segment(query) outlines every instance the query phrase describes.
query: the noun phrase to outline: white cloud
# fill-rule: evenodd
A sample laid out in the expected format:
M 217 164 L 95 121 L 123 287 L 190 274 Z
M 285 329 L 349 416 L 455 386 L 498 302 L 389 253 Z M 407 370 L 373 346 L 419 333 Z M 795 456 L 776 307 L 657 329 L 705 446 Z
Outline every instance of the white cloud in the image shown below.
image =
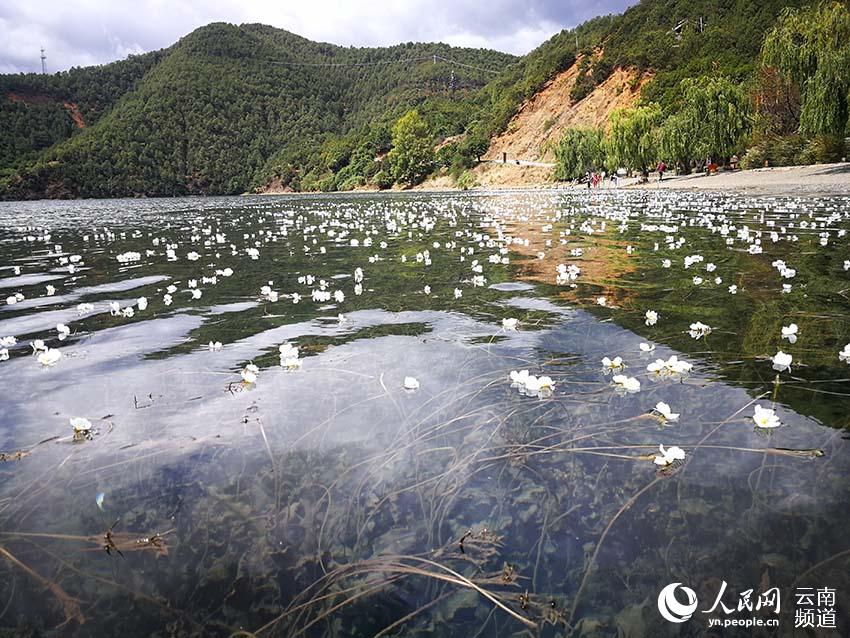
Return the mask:
M 357 0 L 310 0 L 306 2 L 288 0 L 219 0 L 180 2 L 161 0 L 81 0 L 71 3 L 61 0 L 4 0 L 0 6 L 0 72 L 40 71 L 39 47 L 46 47 L 48 72 L 121 59 L 130 54 L 167 47 L 194 29 L 214 21 L 225 21 L 233 23 L 259 22 L 285 29 L 314 40 L 357 46 L 381 46 L 411 41 L 440 41 L 455 45 L 493 48 L 518 54 L 527 52 L 561 29 L 573 26 L 601 12 L 621 11 L 629 0 L 616 0 L 588 3 L 577 0 L 533 0 L 517 3 L 506 0 L 386 0 L 382 2 L 365 2 Z

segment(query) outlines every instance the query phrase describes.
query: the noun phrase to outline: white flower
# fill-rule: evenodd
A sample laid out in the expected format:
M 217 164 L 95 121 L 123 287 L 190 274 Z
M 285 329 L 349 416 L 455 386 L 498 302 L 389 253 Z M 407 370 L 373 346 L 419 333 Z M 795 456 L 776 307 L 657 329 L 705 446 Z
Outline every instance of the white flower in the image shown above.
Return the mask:
M 116 301 L 109 302 L 110 312 L 111 316 L 116 316 L 120 314 L 121 310 L 120 303 Z
M 56 293 L 56 288 L 52 285 L 47 284 L 49 285 L 46 285 L 46 292 L 47 296 L 52 296 Z
M 728 287 L 728 292 L 733 295 L 737 294 L 738 290 L 738 286 L 733 284 Z
M 62 353 L 58 349 L 48 348 L 38 355 L 37 359 L 40 364 L 45 367 L 50 367 L 57 363 L 62 358 Z
M 556 278 L 556 283 L 559 285 L 565 285 L 569 282 L 577 279 L 581 272 L 580 268 L 573 264 L 568 265 L 563 264 L 559 264 L 556 269 L 557 273 Z
M 517 330 L 518 324 L 518 319 L 514 318 L 503 318 L 502 323 L 502 328 L 505 330 L 513 331 Z
M 407 390 L 415 390 L 419 389 L 420 385 L 419 381 L 415 377 L 409 376 L 404 377 L 403 387 Z
M 662 419 L 668 422 L 674 422 L 678 420 L 680 415 L 679 413 L 672 413 L 670 406 L 664 402 L 658 402 L 655 407 L 655 411 L 659 414 Z
M 121 314 L 125 317 L 130 318 L 134 316 L 134 310 L 132 306 L 126 306 L 121 312 Z
M 645 323 L 648 327 L 656 324 L 658 320 L 659 316 L 657 312 L 652 310 L 647 310 L 645 314 Z
M 166 293 L 163 297 L 163 301 L 164 305 L 169 306 L 173 303 L 173 299 L 171 295 L 171 294 Z
M 774 369 L 780 372 L 787 370 L 790 371 L 790 367 L 793 359 L 792 355 L 785 353 L 780 350 L 772 359 Z
M 166 291 L 169 295 L 173 295 L 177 290 L 176 286 L 172 284 L 172 285 L 167 286 Z
M 512 386 L 518 389 L 521 394 L 532 397 L 544 398 L 552 395 L 555 383 L 548 375 L 539 377 L 529 374 L 528 370 L 521 371 L 511 371 L 509 377 L 512 382 Z
M 6 347 L 10 347 L 16 345 L 17 341 L 16 337 L 12 336 L 6 336 L 1 338 L 0 339 L 0 346 Z
M 202 291 L 199 289 L 193 289 L 192 292 L 192 299 L 196 299 L 194 300 L 200 299 L 202 295 Z
M 647 371 L 651 372 L 660 377 L 666 376 L 683 375 L 689 373 L 692 368 L 692 364 L 684 361 L 680 361 L 676 355 L 671 355 L 668 360 L 658 359 L 647 366 Z
M 247 364 L 245 368 L 240 373 L 244 383 L 251 384 L 256 383 L 259 369 L 255 364 Z
M 604 296 L 599 296 L 596 300 L 596 304 L 600 306 L 605 307 L 607 303 L 606 297 Z
M 127 252 L 123 253 L 116 256 L 116 260 L 120 263 L 128 263 L 133 261 L 137 261 L 141 259 L 141 253 L 132 251 Z
M 613 360 L 606 356 L 601 361 L 603 368 L 606 373 L 610 372 L 612 370 L 618 370 L 624 368 L 625 364 L 620 356 L 616 356 Z
M 454 291 L 454 298 L 456 299 L 460 299 L 462 296 L 462 290 L 458 288 L 455 288 Z
M 93 310 L 94 308 L 93 304 L 84 302 L 77 305 L 76 309 L 78 314 L 81 315 L 85 313 Z
M 510 371 L 509 377 L 513 385 L 518 386 L 524 386 L 526 381 L 529 376 L 528 370 L 522 370 L 520 371 Z
M 648 352 L 653 352 L 655 349 L 655 345 L 642 342 L 642 343 L 639 344 L 639 349 L 643 352 L 650 353 Z
M 69 422 L 74 431 L 74 435 L 80 435 L 88 433 L 92 430 L 92 423 L 87 419 L 83 417 L 73 417 L 69 419 Z
M 299 355 L 299 349 L 291 344 L 289 343 L 284 343 L 279 346 L 279 353 L 281 359 L 293 357 L 297 358 Z
M 363 272 L 362 268 L 358 267 L 357 267 L 354 272 L 354 279 L 355 283 L 360 283 L 363 279 Z
M 672 264 L 671 260 L 669 259 L 664 259 L 662 262 L 662 267 L 665 268 L 670 268 Z
M 345 299 L 345 296 L 342 290 L 336 290 L 334 293 L 334 298 L 337 303 L 343 303 Z
M 845 345 L 843 350 L 839 352 L 839 359 L 847 363 L 850 363 L 850 343 Z
M 148 299 L 145 297 L 141 297 L 137 299 L 137 304 L 138 308 L 140 311 L 144 311 L 148 306 Z
M 423 290 L 424 292 L 424 294 L 429 295 L 431 294 L 431 288 L 429 285 L 425 285 Z
M 544 398 L 549 396 L 553 393 L 554 387 L 554 381 L 548 376 L 542 376 L 537 379 L 538 390 L 537 388 L 537 394 L 539 398 Z
M 615 375 L 612 380 L 618 390 L 624 391 L 627 393 L 637 393 L 640 389 L 640 383 L 635 377 L 628 377 L 625 375 Z
M 659 447 L 660 454 L 654 459 L 654 463 L 657 465 L 666 467 L 678 461 L 685 459 L 685 452 L 679 447 L 675 446 L 665 449 L 662 443 Z
M 690 324 L 690 328 L 689 333 L 691 337 L 698 340 L 699 339 L 706 336 L 712 332 L 712 328 L 706 324 L 698 321 L 694 323 Z
M 216 351 L 221 350 L 223 344 L 219 341 L 215 341 L 217 342 L 210 341 L 208 345 L 209 350 L 212 351 Z
M 703 278 L 698 276 L 694 276 L 693 279 L 694 286 L 695 285 L 701 285 L 703 282 Z
M 752 418 L 755 423 L 756 427 L 766 429 L 772 429 L 780 426 L 781 424 L 779 419 L 775 414 L 774 410 L 762 408 L 760 405 L 756 405 L 754 414 Z
M 33 354 L 36 354 L 41 351 L 48 349 L 43 340 L 37 339 L 32 341 L 30 345 L 33 349 Z
M 9 359 L 9 352 L 7 348 L 0 348 L 0 361 L 5 361 Z
M 781 331 L 782 338 L 787 339 L 792 345 L 797 341 L 798 327 L 796 323 L 792 323 L 788 326 L 782 326 Z
M 280 360 L 280 366 L 288 370 L 292 370 L 299 369 L 302 364 L 302 360 L 295 356 L 285 356 L 281 353 Z M 297 347 L 295 350 L 297 351 Z
M 70 328 L 66 325 L 61 323 L 56 325 L 56 329 L 58 333 L 58 337 L 60 341 L 65 340 L 70 334 Z

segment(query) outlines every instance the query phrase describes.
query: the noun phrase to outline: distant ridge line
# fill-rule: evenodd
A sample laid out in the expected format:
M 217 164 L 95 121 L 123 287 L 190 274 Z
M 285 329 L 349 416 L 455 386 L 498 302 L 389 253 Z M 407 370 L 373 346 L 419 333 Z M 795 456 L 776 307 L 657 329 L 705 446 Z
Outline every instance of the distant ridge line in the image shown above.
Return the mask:
M 393 60 L 367 62 L 333 63 L 294 62 L 269 60 L 273 64 L 285 66 L 320 67 L 359 67 L 383 65 L 416 62 L 431 60 L 439 60 L 457 66 L 476 70 L 497 75 L 501 73 L 501 70 L 489 69 L 459 62 L 455 60 L 436 54 Z

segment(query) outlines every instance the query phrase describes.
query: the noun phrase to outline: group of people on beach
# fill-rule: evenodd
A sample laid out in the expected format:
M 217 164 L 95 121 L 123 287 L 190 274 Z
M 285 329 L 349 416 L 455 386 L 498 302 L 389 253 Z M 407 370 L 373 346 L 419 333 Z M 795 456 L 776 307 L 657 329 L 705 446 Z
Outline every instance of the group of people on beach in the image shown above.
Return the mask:
M 606 178 L 609 178 L 609 187 L 614 188 L 618 187 L 620 174 L 615 170 L 609 175 L 604 169 L 600 171 L 587 170 L 584 176 L 576 180 L 576 184 L 586 184 L 588 189 L 593 189 L 604 187 Z M 720 166 L 709 158 L 703 163 L 691 163 L 691 167 L 683 166 L 679 163 L 675 168 L 677 174 L 687 174 L 700 169 L 709 175 L 717 172 Z M 658 182 L 663 181 L 665 174 L 669 168 L 664 160 L 657 162 L 654 172 L 658 174 Z M 650 183 L 651 170 L 648 166 L 638 172 L 641 183 Z M 740 161 L 737 155 L 733 155 L 728 164 L 728 170 L 735 171 L 740 169 Z
M 606 171 L 602 170 L 603 171 L 587 171 L 584 178 L 588 189 L 592 189 L 599 188 L 604 185 L 605 177 L 609 177 Z M 615 171 L 610 174 L 610 179 L 609 183 L 610 187 L 619 187 L 619 177 L 616 171 Z

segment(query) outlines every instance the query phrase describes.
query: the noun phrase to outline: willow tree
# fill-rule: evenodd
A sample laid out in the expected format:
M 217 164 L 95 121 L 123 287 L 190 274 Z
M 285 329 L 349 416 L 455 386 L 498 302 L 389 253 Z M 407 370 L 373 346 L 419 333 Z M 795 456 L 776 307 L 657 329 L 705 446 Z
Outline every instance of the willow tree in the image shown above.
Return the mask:
M 559 142 L 554 146 L 554 152 L 556 159 L 555 178 L 559 180 L 577 179 L 588 171 L 601 167 L 606 159 L 603 150 L 604 135 L 602 130 L 597 128 L 571 128 L 566 130 Z
M 823 2 L 816 5 L 799 9 L 786 9 L 777 24 L 767 35 L 762 50 L 762 64 L 776 67 L 782 75 L 798 84 L 802 99 L 800 114 L 800 132 L 805 135 L 822 135 L 843 136 L 848 123 L 848 103 L 850 88 L 850 11 L 843 2 Z
M 683 81 L 685 104 L 684 112 L 689 120 L 689 134 L 693 136 L 693 146 L 699 157 L 727 158 L 736 152 L 741 151 L 745 137 L 751 129 L 750 99 L 743 87 L 724 77 L 702 77 Z
M 643 170 L 652 164 L 657 157 L 657 151 L 655 143 L 654 129 L 659 122 L 661 115 L 660 107 L 655 102 L 647 105 L 634 108 L 624 108 L 613 111 L 610 117 L 610 129 L 605 146 L 612 162 L 617 166 L 632 169 Z
M 661 126 L 655 130 L 655 144 L 660 156 L 667 161 L 688 165 L 691 160 L 699 156 L 696 145 L 696 136 L 693 127 L 694 122 L 690 114 L 681 110 L 667 118 Z

